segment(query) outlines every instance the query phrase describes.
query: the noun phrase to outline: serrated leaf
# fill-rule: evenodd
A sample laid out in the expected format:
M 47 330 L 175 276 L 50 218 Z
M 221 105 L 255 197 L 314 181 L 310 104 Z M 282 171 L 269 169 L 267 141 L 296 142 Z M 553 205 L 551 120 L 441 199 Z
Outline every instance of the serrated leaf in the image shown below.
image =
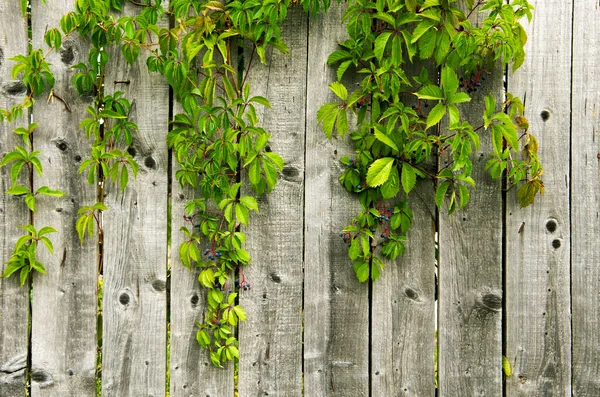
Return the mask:
M 30 191 L 27 187 L 19 185 L 15 186 L 13 186 L 13 187 L 6 190 L 5 193 L 11 195 L 22 195 L 30 193 Z
M 367 261 L 361 260 L 354 263 L 354 268 L 357 278 L 360 282 L 364 282 L 368 280 L 369 278 L 369 264 Z
M 457 90 L 459 85 L 459 81 L 457 76 L 454 70 L 451 67 L 447 66 L 443 68 L 441 75 L 441 80 L 445 98 L 449 99 L 449 98 L 453 97 Z
M 334 92 L 343 102 L 347 99 L 348 95 L 348 94 L 347 90 L 345 86 L 339 82 L 334 82 L 329 85 L 329 87 L 333 93 Z
M 381 61 L 385 52 L 385 49 L 388 41 L 391 35 L 391 32 L 382 32 L 376 39 L 374 43 L 374 53 L 378 61 Z
M 440 122 L 443 117 L 446 113 L 446 107 L 442 103 L 438 103 L 434 108 L 432 108 L 427 117 L 426 125 L 426 129 L 430 128 L 430 127 L 435 125 Z
M 444 99 L 444 95 L 441 88 L 437 86 L 433 85 L 429 85 L 424 87 L 419 91 L 415 94 L 419 99 L 432 100 L 442 100 Z
M 402 167 L 401 180 L 403 189 L 405 192 L 407 194 L 411 192 L 416 184 L 416 176 L 415 169 L 408 163 L 404 162 Z
M 241 223 L 245 225 L 247 225 L 248 221 L 248 211 L 245 206 L 240 205 L 236 205 L 235 208 L 236 219 Z
M 258 206 L 257 202 L 255 198 L 251 196 L 244 196 L 240 198 L 240 203 L 244 205 L 247 209 L 252 210 L 258 212 Z
M 382 133 L 381 129 L 376 127 L 375 130 L 374 135 L 376 139 L 385 144 L 397 152 L 399 151 L 398 147 L 397 146 L 393 140 L 383 132 Z
M 376 187 L 381 185 L 387 181 L 389 177 L 394 161 L 394 158 L 385 157 L 377 160 L 371 164 L 367 173 L 367 184 L 372 187 Z
M 437 187 L 435 195 L 435 203 L 438 209 L 441 209 L 446 196 L 447 191 L 451 184 L 450 181 L 444 181 Z

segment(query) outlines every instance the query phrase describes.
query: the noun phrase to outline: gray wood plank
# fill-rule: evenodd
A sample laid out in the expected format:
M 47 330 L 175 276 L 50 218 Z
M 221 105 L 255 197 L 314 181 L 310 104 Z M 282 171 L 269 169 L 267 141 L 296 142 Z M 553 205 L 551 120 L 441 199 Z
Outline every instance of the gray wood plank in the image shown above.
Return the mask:
M 61 198 L 38 196 L 36 201 L 35 226 L 39 229 L 45 226 L 52 226 L 59 232 L 48 235 L 54 245 L 55 253 L 51 254 L 43 247 L 38 248 L 39 259 L 46 266 L 47 276 L 35 275 L 33 283 L 32 324 L 32 396 L 62 396 L 66 395 L 89 396 L 95 395 L 96 331 L 97 242 L 88 240 L 81 246 L 75 227 L 77 212 L 82 206 L 94 204 L 96 199 L 96 186 L 90 186 L 78 172 L 82 157 L 88 156 L 90 144 L 78 129 L 79 121 L 87 115 L 85 109 L 94 102 L 92 96 L 80 97 L 70 82 L 75 72 L 70 66 L 87 60 L 88 43 L 74 35 L 64 41 L 59 52 L 52 52 L 47 57 L 56 79 L 53 92 L 65 100 L 68 106 L 58 99 L 47 101 L 48 90 L 41 96 L 33 107 L 33 120 L 40 125 L 34 134 L 34 148 L 41 151 L 40 157 L 44 170 L 42 176 L 34 175 L 34 189 L 44 186 L 63 191 L 66 195 Z M 61 0 L 47 7 L 39 2 L 32 5 L 33 47 L 47 49 L 43 36 L 49 26 L 58 26 L 61 17 L 74 8 L 71 0 Z
M 289 54 L 283 54 L 276 50 L 267 50 L 267 65 L 262 65 L 255 54 L 248 79 L 253 95 L 261 95 L 269 99 L 272 108 L 257 108 L 262 127 L 273 134 L 270 143 L 271 150 L 281 155 L 286 163 L 276 187 L 271 193 L 258 197 L 260 214 L 252 214 L 247 229 L 247 249 L 253 259 L 250 265 L 243 269 L 245 277 L 252 286 L 251 291 L 241 292 L 240 303 L 247 313 L 247 321 L 239 326 L 240 357 L 238 379 L 240 396 L 293 396 L 302 394 L 302 307 L 303 259 L 304 159 L 307 51 L 307 37 L 308 17 L 298 5 L 289 10 L 286 22 L 282 26 L 282 39 L 289 46 Z M 249 51 L 246 51 L 246 67 L 249 63 Z
M 19 288 L 18 274 L 8 279 L 0 278 L 0 396 L 25 396 L 25 370 L 27 362 L 28 346 L 27 338 L 29 310 L 28 287 Z M 9 2 L 1 1 L 0 6 L 0 108 L 6 109 L 22 102 L 26 94 L 24 86 L 20 81 L 11 79 L 11 70 L 14 63 L 7 59 L 19 54 L 27 54 L 27 21 L 20 17 L 20 7 L 18 2 Z M 16 227 L 29 223 L 29 212 L 22 198 L 7 195 L 3 192 L 11 187 L 10 166 L 0 168 L 0 273 L 4 273 L 6 261 L 11 257 L 16 241 L 23 232 Z M 26 118 L 15 123 L 0 122 L 0 156 L 12 151 L 15 145 L 23 145 L 22 140 L 12 133 L 13 129 L 26 123 Z M 26 177 L 19 182 L 27 183 Z
M 595 39 L 600 35 L 598 2 L 575 2 L 573 19 L 572 98 L 572 113 L 571 140 L 572 144 L 571 173 L 571 233 L 571 256 L 572 334 L 572 378 L 573 396 L 588 396 L 600 394 L 600 343 L 597 337 L 600 326 L 600 311 L 596 299 L 600 285 L 600 271 L 597 265 L 600 261 L 600 252 L 598 246 L 598 237 L 600 233 L 598 218 L 600 212 L 599 145 L 597 141 L 598 119 L 598 108 L 600 104 L 600 84 L 597 77 L 600 73 L 600 64 L 596 61 L 600 56 L 600 47 Z
M 439 357 L 439 395 L 447 396 L 501 395 L 502 391 L 502 231 L 502 196 L 500 180 L 492 180 L 488 172 L 483 171 L 492 147 L 489 134 L 481 133 L 481 147 L 470 156 L 473 163 L 472 177 L 476 182 L 476 188 L 471 190 L 471 197 L 467 207 L 449 216 L 446 208 L 441 208 L 439 216 L 439 300 L 438 313 Z M 472 99 L 468 106 L 461 106 L 462 117 L 470 122 L 475 129 L 482 124 L 482 115 L 484 111 L 484 97 L 490 93 L 494 95 L 497 103 L 503 103 L 503 69 L 498 65 L 478 92 L 471 94 Z M 471 17 L 472 23 L 477 24 L 485 17 L 476 11 Z M 447 157 L 441 156 L 439 160 L 441 169 L 449 164 Z
M 327 86 L 336 79 L 335 69 L 325 64 L 329 54 L 338 48 L 337 43 L 347 37 L 346 29 L 340 22 L 346 6 L 333 4 L 328 13 L 310 17 L 309 30 L 306 127 L 305 238 L 304 323 L 304 392 L 306 396 L 367 396 L 369 392 L 369 303 L 368 284 L 358 282 L 347 254 L 347 247 L 338 235 L 360 209 L 357 198 L 351 195 L 339 184 L 338 179 L 343 167 L 339 160 L 341 156 L 354 154 L 349 138 L 328 141 L 317 121 L 316 112 L 322 104 L 337 100 Z
M 103 366 L 102 391 L 104 396 L 128 396 L 151 395 L 157 397 L 165 395 L 166 370 L 166 333 L 167 207 L 167 183 L 168 152 L 166 144 L 166 134 L 168 130 L 169 98 L 168 86 L 159 74 L 149 74 L 145 64 L 146 53 L 142 52 L 140 59 L 132 65 L 126 63 L 119 51 L 114 50 L 106 69 L 105 88 L 107 93 L 119 90 L 133 103 L 129 118 L 138 124 L 139 130 L 134 136 L 135 158 L 140 167 L 137 179 L 131 178 L 124 193 L 115 185 L 107 182 L 105 202 L 109 209 L 104 214 L 104 239 Z M 124 15 L 134 15 L 141 9 L 127 3 L 124 9 Z M 113 82 L 130 80 L 130 84 L 116 84 Z
M 508 378 L 506 384 L 507 395 L 514 396 L 548 395 L 561 396 L 571 395 L 570 267 L 569 164 L 570 160 L 568 136 L 570 114 L 572 1 L 530 1 L 537 8 L 531 25 L 527 25 L 529 40 L 526 48 L 527 56 L 523 67 L 508 78 L 508 91 L 526 99 L 526 116 L 530 121 L 530 130 L 539 140 L 539 154 L 545 170 L 543 177 L 546 194 L 530 207 L 520 210 L 512 191 L 508 193 L 506 219 L 506 355 L 512 360 L 516 357 L 515 376 Z M 578 135 L 573 141 L 586 138 Z
M 435 392 L 434 374 L 435 318 L 435 232 L 436 210 L 433 198 L 433 182 L 420 180 L 411 196 L 411 207 L 414 216 L 411 229 L 407 236 L 406 253 L 394 261 L 387 261 L 381 277 L 373 284 L 372 323 L 372 396 L 433 396 Z

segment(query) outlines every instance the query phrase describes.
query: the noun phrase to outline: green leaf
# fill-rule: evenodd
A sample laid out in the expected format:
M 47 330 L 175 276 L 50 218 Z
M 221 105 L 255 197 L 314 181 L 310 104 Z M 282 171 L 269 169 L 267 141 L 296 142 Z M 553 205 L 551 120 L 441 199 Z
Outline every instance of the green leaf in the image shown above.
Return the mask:
M 411 43 L 415 43 L 420 40 L 418 39 L 422 36 L 434 26 L 435 26 L 435 22 L 433 21 L 427 20 L 423 20 L 423 21 L 419 23 L 413 32 L 412 37 Z
M 442 71 L 441 76 L 442 85 L 444 93 L 445 98 L 449 99 L 449 98 L 453 97 L 457 90 L 459 85 L 459 81 L 457 76 L 454 70 L 447 65 Z
M 58 190 L 53 190 L 46 186 L 43 186 L 38 189 L 37 188 L 36 194 L 41 194 L 54 197 L 62 197 L 65 195 L 62 191 Z
M 377 160 L 371 164 L 367 173 L 367 184 L 372 187 L 376 187 L 381 185 L 387 181 L 389 177 L 394 161 L 394 158 L 386 157 Z
M 351 260 L 355 260 L 360 256 L 361 252 L 361 249 L 358 238 L 352 238 L 348 252 L 348 254 Z
M 446 113 L 446 107 L 442 103 L 438 103 L 434 108 L 432 108 L 427 117 L 426 125 L 426 129 L 439 123 L 443 117 Z
M 375 40 L 374 45 L 374 53 L 378 61 L 379 61 L 383 58 L 386 46 L 389 39 L 391 35 L 391 32 L 384 32 L 379 35 Z
M 343 101 L 347 100 L 348 94 L 347 90 L 345 86 L 339 82 L 334 82 L 329 85 L 329 88 Z
M 242 205 L 237 205 L 235 206 L 235 210 L 236 218 L 239 222 L 245 225 L 247 225 L 248 221 L 248 210 Z
M 446 194 L 452 182 L 448 181 L 444 181 L 437 187 L 435 195 L 435 203 L 438 209 L 441 209 L 446 196 Z
M 444 95 L 441 88 L 437 86 L 433 85 L 429 85 L 424 87 L 419 91 L 415 94 L 419 99 L 434 100 L 442 100 L 444 99 Z
M 272 161 L 279 170 L 283 170 L 284 165 L 284 161 L 282 157 L 278 154 L 273 152 L 265 152 L 264 154 L 268 159 Z
M 257 202 L 255 198 L 251 196 L 244 196 L 240 198 L 240 203 L 244 205 L 247 209 L 252 210 L 258 212 L 258 206 Z
M 359 260 L 354 263 L 354 268 L 357 278 L 360 282 L 364 282 L 368 280 L 369 278 L 369 264 L 368 262 L 363 260 Z
M 33 212 L 35 212 L 36 208 L 35 197 L 33 194 L 29 193 L 28 193 L 25 198 L 25 201 L 29 209 Z
M 410 193 L 416 185 L 416 176 L 415 169 L 411 165 L 404 161 L 402 168 L 401 179 L 403 189 L 406 194 Z
M 22 195 L 30 193 L 30 191 L 27 187 L 20 185 L 16 185 L 18 186 L 13 186 L 13 187 L 6 190 L 5 193 L 11 195 Z
M 399 152 L 399 150 L 397 146 L 393 140 L 383 132 L 381 128 L 376 128 L 380 126 L 377 126 L 375 129 L 374 135 L 376 139 L 385 144 L 397 152 Z
M 510 377 L 512 374 L 512 368 L 509 360 L 506 356 L 502 356 L 502 366 L 504 373 L 507 377 Z
M 251 98 L 250 98 L 249 102 L 254 102 L 262 105 L 268 108 L 271 108 L 271 105 L 269 101 L 264 97 L 260 96 L 255 96 Z

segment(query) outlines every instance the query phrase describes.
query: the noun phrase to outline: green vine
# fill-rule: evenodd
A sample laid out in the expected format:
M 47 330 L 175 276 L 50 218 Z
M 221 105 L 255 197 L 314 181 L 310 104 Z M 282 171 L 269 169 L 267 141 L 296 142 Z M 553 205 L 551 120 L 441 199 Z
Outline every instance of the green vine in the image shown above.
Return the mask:
M 481 124 L 475 126 L 461 117 L 461 110 L 472 98 L 473 93 L 485 89 L 485 82 L 499 61 L 504 68 L 511 63 L 514 70 L 523 63 L 526 35 L 519 19 L 532 16 L 532 6 L 525 0 L 512 0 L 509 5 L 505 0 L 426 0 L 378 1 L 352 0 L 344 16 L 349 37 L 329 56 L 328 63 L 337 65 L 337 81 L 328 86 L 341 102 L 326 104 L 319 109 L 318 117 L 328 138 L 332 138 L 334 130 L 342 136 L 349 132 L 355 148 L 355 157 L 340 159 L 346 167 L 339 180 L 347 190 L 358 195 L 363 209 L 342 232 L 341 236 L 349 247 L 348 253 L 359 281 L 376 280 L 384 267 L 384 259 L 394 259 L 404 253 L 407 233 L 411 226 L 412 215 L 409 198 L 420 177 L 435 182 L 435 204 L 440 210 L 446 206 L 449 214 L 467 205 L 473 186 L 471 154 L 480 147 L 480 134 L 491 134 L 492 150 L 486 168 L 494 179 L 506 176 L 508 188 L 517 187 L 516 196 L 521 206 L 530 205 L 539 191 L 543 193 L 542 169 L 538 156 L 538 142 L 529 132 L 522 101 L 507 92 L 504 102 L 498 106 L 492 94 L 485 97 L 485 110 Z M 348 70 L 364 76 L 352 93 L 341 81 Z M 469 19 L 477 11 L 484 16 L 479 24 L 473 25 Z M 350 129 L 349 122 L 352 112 L 357 120 L 356 128 Z M 434 165 L 436 156 L 448 165 L 439 168 Z M 420 68 L 421 72 L 413 77 L 406 74 Z M 436 70 L 432 77 L 427 70 Z
M 74 65 L 73 84 L 79 94 L 96 98 L 79 127 L 90 141 L 90 155 L 79 167 L 92 187 L 114 183 L 124 190 L 139 168 L 130 151 L 138 126 L 129 119 L 131 104 L 122 92 L 104 94 L 104 75 L 110 56 L 121 56 L 130 64 L 143 57 L 150 71 L 161 74 L 172 88 L 182 111 L 174 116 L 167 140 L 177 162 L 176 181 L 197 193 L 185 206 L 183 234 L 185 238 L 178 250 L 183 265 L 199 273 L 198 280 L 207 290 L 207 309 L 198 325 L 197 342 L 208 351 L 215 367 L 240 357 L 234 327 L 247 318 L 244 309 L 238 305 L 238 293 L 252 289 L 242 270 L 252 260 L 244 247 L 246 237 L 242 228 L 250 222 L 250 213 L 260 211 L 256 197 L 274 189 L 284 160 L 266 148 L 271 134 L 261 127 L 255 106 L 270 106 L 266 97 L 252 96 L 248 76 L 255 56 L 264 63 L 267 45 L 287 53 L 287 48 L 280 38 L 281 25 L 293 0 L 248 0 L 218 1 L 172 0 L 166 9 L 159 0 L 75 0 L 74 10 L 62 16 L 59 27 L 48 29 L 44 37 L 47 48 L 14 57 L 13 78 L 21 77 L 29 93 L 23 102 L 9 109 L 0 109 L 0 121 L 21 119 L 43 93 L 48 92 L 48 99 L 59 99 L 69 111 L 69 105 L 53 92 L 54 78 L 46 58 L 51 51 L 58 51 L 67 36 L 77 34 L 91 45 L 87 62 Z M 500 0 L 465 0 L 466 14 L 451 0 L 350 0 L 345 16 L 349 37 L 329 58 L 329 64 L 338 64 L 337 77 L 341 82 L 348 69 L 365 76 L 352 93 L 339 81 L 329 86 L 342 102 L 324 105 L 317 114 L 327 136 L 350 133 L 356 149 L 356 158 L 341 158 L 347 168 L 339 180 L 349 191 L 357 193 L 364 209 L 342 233 L 359 280 L 376 279 L 384 265 L 381 257 L 394 258 L 402 253 L 412 218 L 408 197 L 419 177 L 434 180 L 437 185 L 435 201 L 440 209 L 447 200 L 449 213 L 468 204 L 470 186 L 474 186 L 469 155 L 479 147 L 479 132 L 492 131 L 493 151 L 487 167 L 495 179 L 505 175 L 511 187 L 518 185 L 517 196 L 522 205 L 528 205 L 543 187 L 535 137 L 528 133 L 521 100 L 508 94 L 500 106 L 488 95 L 482 126 L 476 128 L 461 118 L 460 107 L 471 100 L 471 93 L 479 89 L 497 61 L 517 67 L 523 62 L 525 33 L 518 21 L 523 16 L 531 17 L 531 7 L 526 0 L 515 0 L 509 5 Z M 1 166 L 11 164 L 12 187 L 4 193 L 23 196 L 28 207 L 34 212 L 36 195 L 62 196 L 61 192 L 45 186 L 33 191 L 33 172 L 43 171 L 31 141 L 37 124 L 14 130 L 26 143 L 3 157 Z M 35 256 L 40 241 L 52 252 L 52 244 L 46 235 L 56 230 L 48 226 L 37 230 L 30 224 L 22 227 L 28 233 L 18 241 L 3 277 L 20 270 L 21 285 L 32 271 L 46 272 Z M 97 232 L 102 242 L 101 212 L 109 210 L 102 201 L 81 207 L 76 225 L 81 244 Z M 418 76 L 407 76 L 406 71 L 423 62 L 430 62 L 440 72 L 431 78 L 424 67 Z M 303 9 L 314 13 L 329 8 L 329 0 L 302 0 Z M 449 166 L 432 171 L 431 160 L 435 156 L 448 156 Z M 252 46 L 245 68 L 237 67 L 241 46 Z M 475 11 L 488 13 L 482 23 L 474 27 L 467 18 Z M 125 4 L 139 8 L 136 16 L 119 16 Z M 17 184 L 22 170 L 29 170 L 29 187 Z M 350 112 L 356 113 L 357 126 L 350 131 Z

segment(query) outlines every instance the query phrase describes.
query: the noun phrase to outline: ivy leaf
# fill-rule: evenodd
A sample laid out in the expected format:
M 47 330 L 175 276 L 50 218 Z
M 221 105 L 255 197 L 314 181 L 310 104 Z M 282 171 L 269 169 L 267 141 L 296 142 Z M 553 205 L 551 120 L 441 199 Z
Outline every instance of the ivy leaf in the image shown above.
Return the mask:
M 13 187 L 6 190 L 5 193 L 11 195 L 15 195 L 17 196 L 26 194 L 30 193 L 30 191 L 27 187 L 20 185 L 16 185 L 18 186 L 13 186 Z
M 357 278 L 360 282 L 364 282 L 368 280 L 369 276 L 369 264 L 368 262 L 363 260 L 359 260 L 354 263 L 354 268 Z
M 394 197 L 398 194 L 400 187 L 399 176 L 397 167 L 393 167 L 391 171 L 390 176 L 386 182 L 380 187 L 381 194 L 384 199 L 390 199 Z
M 377 38 L 374 43 L 374 53 L 378 61 L 380 61 L 383 57 L 387 43 L 391 35 L 391 32 L 385 32 L 380 34 Z
M 399 150 L 397 146 L 393 140 L 387 135 L 383 132 L 380 126 L 376 126 L 375 129 L 374 135 L 376 139 L 385 144 L 397 152 L 399 152 Z
M 248 212 L 247 208 L 242 205 L 236 205 L 235 208 L 236 219 L 241 223 L 245 225 L 247 225 L 248 221 Z
M 244 196 L 240 198 L 240 203 L 246 207 L 247 209 L 252 210 L 258 212 L 258 206 L 257 202 L 255 198 L 251 196 Z
M 451 67 L 447 66 L 442 70 L 441 78 L 444 95 L 447 100 L 453 97 L 457 90 L 459 85 L 459 81 L 457 76 L 454 70 Z
M 401 178 L 403 190 L 404 190 L 406 194 L 410 193 L 416 185 L 416 176 L 415 169 L 411 165 L 404 161 L 402 168 Z
M 435 203 L 438 209 L 441 209 L 446 196 L 447 191 L 451 184 L 451 182 L 449 181 L 444 181 L 437 187 L 435 195 Z
M 437 86 L 433 85 L 427 85 L 415 94 L 419 99 L 434 100 L 442 100 L 444 99 L 444 95 L 441 88 Z
M 443 117 L 446 113 L 446 107 L 442 103 L 438 103 L 434 108 L 432 108 L 427 117 L 426 125 L 426 129 L 430 128 L 430 127 L 435 125 L 440 122 Z
M 371 164 L 367 173 L 367 184 L 371 187 L 376 187 L 381 185 L 387 181 L 389 177 L 394 161 L 394 158 L 386 157 L 377 160 Z
M 347 90 L 345 86 L 339 82 L 334 82 L 329 85 L 329 88 L 343 101 L 347 100 L 348 94 Z
M 506 376 L 509 377 L 512 375 L 512 368 L 509 360 L 506 356 L 502 356 L 502 364 L 503 370 Z

